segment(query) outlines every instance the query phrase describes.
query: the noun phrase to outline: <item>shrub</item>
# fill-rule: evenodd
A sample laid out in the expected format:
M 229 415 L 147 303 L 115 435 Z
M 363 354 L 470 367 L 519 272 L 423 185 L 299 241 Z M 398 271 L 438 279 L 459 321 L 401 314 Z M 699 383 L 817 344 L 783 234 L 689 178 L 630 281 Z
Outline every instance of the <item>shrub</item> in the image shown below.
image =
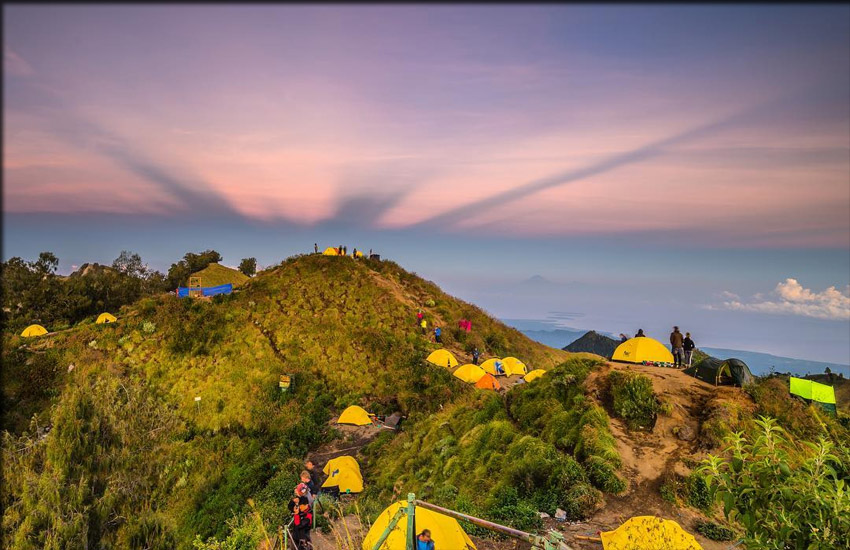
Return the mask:
M 145 321 L 142 326 L 143 333 L 150 334 L 154 332 L 156 328 L 156 324 L 153 322 L 149 321 Z
M 585 467 L 587 471 L 589 479 L 594 486 L 608 493 L 616 494 L 621 493 L 626 490 L 626 484 L 624 480 L 618 476 L 614 468 L 606 461 L 602 458 L 597 456 L 591 456 L 585 463 Z
M 608 375 L 607 384 L 607 394 L 612 408 L 615 414 L 626 421 L 628 427 L 633 430 L 652 429 L 661 407 L 653 391 L 651 380 L 646 376 L 641 374 L 614 370 Z
M 695 530 L 710 540 L 719 541 L 732 541 L 735 537 L 734 531 L 717 523 L 709 521 L 699 520 L 694 523 Z
M 727 439 L 727 446 L 721 456 L 708 456 L 700 470 L 713 498 L 722 503 L 726 518 L 740 523 L 745 531 L 744 546 L 779 550 L 790 547 L 817 549 L 838 548 L 850 539 L 850 501 L 847 497 L 848 465 L 843 463 L 830 440 L 822 438 L 816 443 L 804 442 L 798 443 L 772 418 L 762 417 L 755 421 L 759 429 L 752 434 L 736 433 Z

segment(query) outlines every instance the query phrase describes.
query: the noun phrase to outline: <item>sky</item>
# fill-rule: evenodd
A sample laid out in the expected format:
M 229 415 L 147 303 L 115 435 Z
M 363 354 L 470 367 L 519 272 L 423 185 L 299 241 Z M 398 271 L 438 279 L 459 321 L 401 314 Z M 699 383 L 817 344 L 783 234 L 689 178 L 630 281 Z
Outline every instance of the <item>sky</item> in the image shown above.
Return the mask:
M 373 250 L 502 318 L 549 319 L 562 325 L 618 333 L 642 329 L 664 341 L 673 323 L 693 333 L 698 344 L 849 364 L 850 358 L 850 6 L 477 5 L 467 6 L 146 5 L 4 5 L 3 256 L 33 258 L 44 249 L 58 254 L 64 274 L 86 261 L 111 262 L 123 248 L 137 252 L 153 267 L 163 270 L 189 250 L 218 249 L 229 266 L 250 255 L 266 266 L 292 255 L 339 244 Z

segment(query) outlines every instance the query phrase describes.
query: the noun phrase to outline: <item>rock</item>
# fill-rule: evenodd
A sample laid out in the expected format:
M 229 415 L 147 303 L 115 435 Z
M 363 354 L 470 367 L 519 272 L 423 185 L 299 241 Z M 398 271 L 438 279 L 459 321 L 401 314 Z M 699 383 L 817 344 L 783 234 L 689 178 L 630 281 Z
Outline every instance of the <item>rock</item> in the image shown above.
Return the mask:
M 548 513 L 544 512 L 539 512 L 539 517 L 542 519 L 550 518 L 551 517 Z
M 675 434 L 680 440 L 687 441 L 692 441 L 695 439 L 696 435 L 693 429 L 688 426 L 684 425 L 673 428 Z
M 567 516 L 565 511 L 557 507 L 555 515 L 555 519 L 559 521 L 565 521 Z
M 76 364 L 73 363 L 69 364 L 67 371 L 69 373 L 73 371 L 75 367 L 75 365 Z

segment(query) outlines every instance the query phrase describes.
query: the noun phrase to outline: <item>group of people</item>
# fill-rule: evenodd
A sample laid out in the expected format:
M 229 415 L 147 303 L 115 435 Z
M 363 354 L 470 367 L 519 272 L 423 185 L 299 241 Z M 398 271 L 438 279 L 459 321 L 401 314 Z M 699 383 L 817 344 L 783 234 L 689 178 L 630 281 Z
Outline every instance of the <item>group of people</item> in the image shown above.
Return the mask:
M 292 538 L 297 550 L 312 550 L 312 544 L 310 533 L 314 526 L 314 509 L 316 498 L 320 492 L 338 497 L 338 492 L 320 489 L 319 474 L 313 462 L 309 459 L 304 462 L 305 469 L 299 475 L 300 481 L 294 489 L 294 495 L 288 504 L 288 509 L 293 518 Z
M 300 550 L 312 550 L 311 532 L 314 526 L 314 506 L 316 502 L 316 496 L 322 491 L 338 498 L 338 492 L 334 494 L 330 491 L 319 489 L 319 475 L 313 462 L 309 459 L 304 462 L 305 469 L 300 474 L 300 482 L 295 486 L 293 498 L 288 502 L 288 510 L 293 518 L 292 538 L 296 548 Z M 436 550 L 434 542 L 431 537 L 431 530 L 424 529 L 416 537 L 416 550 Z
M 341 246 L 336 247 L 337 255 L 343 256 L 347 256 L 347 246 L 343 245 L 339 245 Z M 319 248 L 317 243 L 314 243 L 314 253 L 319 254 Z M 356 246 L 353 250 L 352 256 L 356 258 L 358 253 Z M 371 258 L 372 254 L 372 249 L 370 249 L 367 257 Z M 360 250 L 361 255 L 364 253 Z
M 424 314 L 420 308 L 417 313 L 416 317 L 418 326 L 419 326 L 422 334 L 425 335 L 427 332 L 427 328 L 428 324 L 425 318 Z M 433 330 L 435 342 L 438 343 L 442 343 L 441 337 L 442 333 L 441 327 L 435 326 Z
M 689 332 L 682 334 L 678 326 L 674 326 L 673 331 L 670 335 L 670 342 L 672 354 L 674 358 L 674 368 L 691 367 L 692 359 L 695 348 L 695 344 Z M 638 329 L 635 338 L 641 337 L 645 337 L 643 329 Z M 620 333 L 621 344 L 629 339 L 627 335 Z
M 674 326 L 673 331 L 670 335 L 670 341 L 672 352 L 674 359 L 674 368 L 690 367 L 692 360 L 695 344 L 688 331 L 683 336 L 678 326 Z

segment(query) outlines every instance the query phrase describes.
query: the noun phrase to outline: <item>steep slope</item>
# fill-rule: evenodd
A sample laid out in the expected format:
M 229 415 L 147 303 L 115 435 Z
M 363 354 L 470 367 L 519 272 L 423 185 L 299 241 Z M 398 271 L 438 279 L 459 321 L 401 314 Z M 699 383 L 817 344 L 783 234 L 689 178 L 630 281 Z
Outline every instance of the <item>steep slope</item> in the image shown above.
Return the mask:
M 584 352 L 593 353 L 602 357 L 611 358 L 619 343 L 617 340 L 598 333 L 594 331 L 590 331 L 562 349 L 572 352 Z
M 203 302 L 166 295 L 144 299 L 118 313 L 119 322 L 111 325 L 84 324 L 64 333 L 29 341 L 4 334 L 4 374 L 10 377 L 11 397 L 23 405 L 40 380 L 32 378 L 34 364 L 49 380 L 48 402 L 38 401 L 30 431 L 4 435 L 4 542 L 11 548 L 107 547 L 190 548 L 194 537 L 223 536 L 229 532 L 228 520 L 244 511 L 249 497 L 272 525 L 284 523 L 282 503 L 289 494 L 305 454 L 333 436 L 326 423 L 343 407 L 357 402 L 377 413 L 394 412 L 424 416 L 474 391 L 442 369 L 423 365 L 423 359 L 436 345 L 416 327 L 415 312 L 421 306 L 429 321 L 444 326 L 444 344 L 461 356 L 476 346 L 484 356 L 512 354 L 532 367 L 549 368 L 569 355 L 535 343 L 469 304 L 446 295 L 435 286 L 389 262 L 357 261 L 348 258 L 308 256 L 293 258 L 257 276 L 236 293 Z M 282 393 L 276 383 L 282 373 L 293 375 L 292 392 Z M 472 333 L 450 328 L 460 317 L 472 320 Z

